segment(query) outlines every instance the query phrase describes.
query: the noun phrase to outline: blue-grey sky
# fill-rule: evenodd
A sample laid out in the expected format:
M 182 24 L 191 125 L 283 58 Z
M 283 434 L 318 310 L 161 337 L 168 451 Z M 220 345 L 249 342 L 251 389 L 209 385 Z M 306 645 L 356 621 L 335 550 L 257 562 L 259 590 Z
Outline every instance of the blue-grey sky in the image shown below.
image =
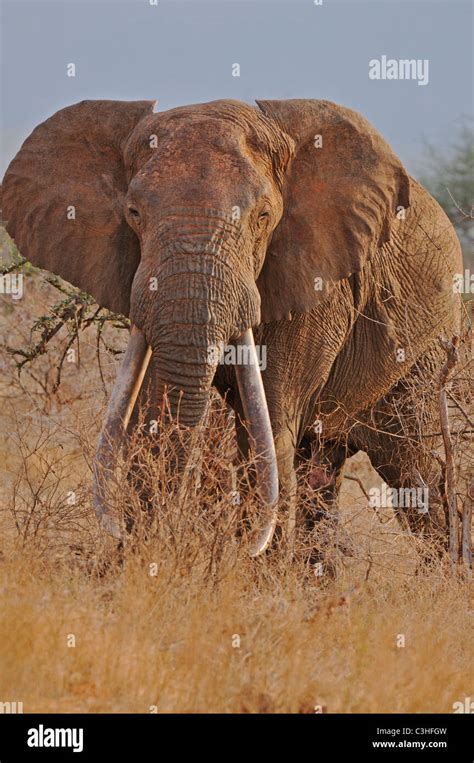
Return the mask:
M 33 127 L 60 108 L 83 99 L 158 99 L 159 111 L 183 104 L 231 97 L 251 102 L 256 98 L 284 98 L 301 97 L 329 99 L 360 111 L 376 125 L 412 171 L 415 167 L 424 137 L 442 146 L 448 144 L 462 115 L 472 115 L 472 7 L 462 0 L 350 0 L 323 0 L 321 7 L 312 0 L 217 0 L 213 2 L 174 0 L 128 0 L 33 0 L 2 0 L 2 90 L 1 121 L 2 147 L 0 175 Z M 429 82 L 425 87 L 412 80 L 369 80 L 369 61 L 384 56 L 395 59 L 429 59 Z M 76 64 L 76 77 L 66 76 L 67 63 Z M 240 63 L 240 77 L 232 77 L 233 63 Z

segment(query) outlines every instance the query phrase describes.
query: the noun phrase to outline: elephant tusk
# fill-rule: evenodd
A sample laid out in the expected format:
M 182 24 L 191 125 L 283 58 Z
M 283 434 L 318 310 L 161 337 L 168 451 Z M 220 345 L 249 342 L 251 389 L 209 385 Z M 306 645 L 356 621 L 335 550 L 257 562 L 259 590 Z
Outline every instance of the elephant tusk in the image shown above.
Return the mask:
M 264 506 L 262 520 L 262 524 L 251 543 L 250 556 L 256 557 L 263 553 L 271 542 L 276 526 L 279 491 L 278 486 L 278 473 L 275 446 L 267 403 L 259 366 L 252 329 L 248 329 L 236 341 L 237 347 L 243 346 L 245 350 L 241 355 L 247 362 L 235 365 L 238 385 L 248 429 L 256 457 L 257 489 Z
M 147 344 L 142 332 L 136 326 L 132 326 L 130 337 L 107 409 L 105 420 L 99 438 L 94 465 L 93 484 L 93 505 L 96 516 L 102 526 L 109 534 L 118 539 L 122 539 L 122 532 L 116 519 L 110 515 L 107 506 L 107 485 L 114 471 L 116 455 L 126 430 L 152 354 L 152 350 Z

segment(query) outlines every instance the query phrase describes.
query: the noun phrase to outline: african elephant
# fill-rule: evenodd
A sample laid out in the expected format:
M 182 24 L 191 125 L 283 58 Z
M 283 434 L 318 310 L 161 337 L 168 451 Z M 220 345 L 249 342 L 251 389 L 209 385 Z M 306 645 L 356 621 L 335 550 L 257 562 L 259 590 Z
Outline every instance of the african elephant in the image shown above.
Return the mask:
M 425 403 L 420 420 L 402 394 L 416 387 L 424 373 L 434 380 L 442 360 L 437 337 L 460 332 L 459 296 L 453 291 L 453 275 L 462 271 L 460 246 L 452 226 L 435 200 L 410 176 L 383 137 L 360 114 L 326 100 L 257 101 L 257 106 L 227 99 L 154 113 L 154 102 L 86 101 L 60 110 L 33 131 L 9 166 L 4 179 L 4 218 L 21 252 L 32 263 L 57 274 L 94 296 L 98 304 L 130 317 L 133 328 L 128 348 L 111 398 L 97 454 L 95 509 L 110 533 L 121 533 L 104 500 L 106 479 L 114 465 L 110 442 L 122 436 L 145 379 L 152 382 L 157 402 L 167 389 L 171 415 L 192 432 L 202 422 L 213 383 L 236 412 L 239 452 L 245 456 L 252 444 L 258 454 L 257 483 L 263 503 L 261 529 L 250 550 L 256 556 L 268 547 L 276 525 L 278 495 L 290 501 L 296 488 L 295 465 L 307 456 L 317 464 L 328 495 L 337 493 L 345 457 L 363 449 L 384 481 L 391 487 L 424 484 L 436 491 L 440 477 L 427 453 L 437 427 L 435 404 Z M 230 345 L 247 348 L 247 362 L 225 365 L 211 349 Z M 434 507 L 427 516 L 409 510 L 404 516 L 413 528 L 439 521 Z M 266 348 L 267 368 L 260 374 L 253 343 Z

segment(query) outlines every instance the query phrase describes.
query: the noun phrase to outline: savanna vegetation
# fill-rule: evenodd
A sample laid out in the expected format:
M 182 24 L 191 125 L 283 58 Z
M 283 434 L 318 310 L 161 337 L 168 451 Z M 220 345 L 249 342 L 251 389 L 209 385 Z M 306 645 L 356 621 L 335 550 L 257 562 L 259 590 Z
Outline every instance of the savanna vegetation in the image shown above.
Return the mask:
M 304 535 L 298 535 L 291 550 L 284 543 L 261 559 L 248 559 L 233 465 L 235 454 L 232 417 L 216 395 L 202 438 L 203 454 L 201 486 L 195 492 L 180 496 L 164 458 L 149 458 L 137 433 L 127 457 L 147 459 L 149 480 L 155 491 L 156 510 L 151 520 L 140 516 L 137 497 L 121 471 L 117 476 L 114 498 L 116 507 L 140 517 L 129 543 L 121 551 L 99 531 L 91 506 L 90 491 L 93 454 L 107 400 L 127 338 L 127 321 L 98 308 L 89 297 L 23 263 L 2 228 L 2 271 L 23 275 L 23 297 L 0 294 L 0 458 L 2 474 L 0 485 L 0 702 L 22 702 L 24 712 L 389 712 L 452 712 L 453 705 L 473 693 L 472 631 L 474 610 L 469 569 L 426 547 L 428 562 L 420 565 L 420 541 L 401 528 L 391 508 L 373 509 L 369 504 L 369 488 L 380 481 L 366 457 L 359 453 L 347 462 L 341 497 L 341 520 L 337 528 L 321 523 L 311 541 L 325 543 L 325 570 L 308 566 Z M 467 503 L 473 462 L 468 336 L 452 380 L 450 403 L 459 513 Z M 465 248 L 472 237 L 464 133 L 443 178 L 456 177 L 456 184 L 438 182 L 428 166 L 436 154 L 428 148 L 425 180 L 458 227 Z M 309 500 L 302 474 L 299 505 Z

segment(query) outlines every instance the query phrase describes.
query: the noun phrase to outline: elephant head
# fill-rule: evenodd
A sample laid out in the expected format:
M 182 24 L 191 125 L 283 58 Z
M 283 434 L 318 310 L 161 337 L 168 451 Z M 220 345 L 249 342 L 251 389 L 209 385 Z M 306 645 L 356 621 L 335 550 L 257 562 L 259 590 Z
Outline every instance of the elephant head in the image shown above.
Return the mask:
M 95 508 L 110 532 L 119 532 L 106 510 L 101 476 L 113 469 L 112 442 L 123 434 L 152 353 L 156 361 L 159 396 L 167 391 L 171 414 L 192 431 L 203 419 L 218 359 L 215 349 L 230 341 L 249 345 L 251 363 L 235 368 L 248 428 L 259 455 L 258 483 L 265 507 L 263 526 L 252 552 L 259 553 L 269 545 L 275 525 L 278 482 L 270 420 L 253 344 L 252 328 L 262 323 L 291 317 L 291 311 L 307 312 L 325 298 L 335 282 L 361 270 L 370 254 L 388 239 L 391 219 L 399 206 L 408 207 L 408 178 L 398 159 L 372 126 L 356 113 L 325 101 L 263 101 L 256 106 L 225 100 L 154 113 L 154 102 L 86 101 L 61 110 L 34 130 L 6 171 L 4 182 L 4 216 L 22 254 L 35 264 L 57 274 L 94 296 L 100 305 L 129 316 L 133 326 L 128 348 L 112 394 L 97 454 Z

